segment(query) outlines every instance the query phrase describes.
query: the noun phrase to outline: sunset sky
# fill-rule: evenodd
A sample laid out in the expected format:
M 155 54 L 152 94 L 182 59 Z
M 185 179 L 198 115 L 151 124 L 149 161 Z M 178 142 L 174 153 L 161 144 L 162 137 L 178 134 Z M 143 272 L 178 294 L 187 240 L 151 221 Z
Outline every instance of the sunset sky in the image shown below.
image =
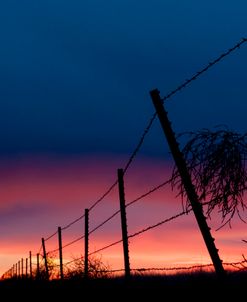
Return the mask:
M 42 237 L 47 237 L 55 232 L 58 226 L 64 226 L 83 214 L 116 180 L 118 168 L 123 168 L 136 146 L 154 111 L 149 92 L 157 87 L 164 96 L 246 36 L 247 4 L 245 0 L 233 1 L 217 1 L 209 0 L 204 3 L 192 0 L 147 1 L 53 0 L 11 0 L 0 3 L 0 28 L 1 36 L 0 59 L 0 128 L 0 276 L 21 258 L 26 258 L 30 250 L 35 254 L 39 251 Z M 168 101 L 166 107 L 176 134 L 224 125 L 237 132 L 245 133 L 247 105 L 246 99 L 247 53 L 247 42 Z M 145 267 L 166 267 L 179 265 L 211 263 L 194 216 L 190 213 L 130 240 L 130 263 L 132 268 Z M 163 182 L 170 177 L 173 163 L 166 141 L 157 119 L 145 140 L 143 146 L 125 175 L 126 202 L 129 202 Z M 127 208 L 128 230 L 130 234 L 177 214 L 183 210 L 181 201 L 174 190 L 167 186 Z M 237 216 L 232 223 L 232 229 L 228 225 L 216 232 L 221 223 L 221 216 L 215 212 L 209 222 L 222 261 L 241 261 L 247 246 L 241 239 L 247 239 L 246 226 Z M 120 220 L 118 216 L 90 237 L 90 253 L 121 238 Z M 101 203 L 90 212 L 90 230 L 120 208 L 117 186 Z M 113 268 L 123 268 L 122 244 L 101 252 L 99 256 Z M 63 233 L 64 244 L 83 235 L 85 223 L 81 220 Z M 83 240 L 65 251 L 65 257 L 68 261 L 84 252 Z M 47 250 L 57 248 L 57 237 L 47 241 Z

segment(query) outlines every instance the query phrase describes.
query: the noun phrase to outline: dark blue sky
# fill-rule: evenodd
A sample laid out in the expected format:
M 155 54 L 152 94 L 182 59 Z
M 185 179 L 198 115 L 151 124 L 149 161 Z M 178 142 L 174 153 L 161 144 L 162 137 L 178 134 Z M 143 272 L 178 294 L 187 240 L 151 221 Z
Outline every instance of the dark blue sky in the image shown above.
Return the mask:
M 0 122 L 1 132 L 0 156 L 11 154 L 56 153 L 70 155 L 83 153 L 131 153 L 154 110 L 149 95 L 151 89 L 158 88 L 163 96 L 172 90 L 180 83 L 247 35 L 247 0 L 230 1 L 224 0 L 193 1 L 165 0 L 142 1 L 126 0 L 69 0 L 7 0 L 0 3 L 0 35 L 1 39 L 0 56 Z M 214 67 L 183 91 L 170 100 L 167 107 L 176 132 L 212 127 L 218 124 L 226 124 L 233 130 L 245 132 L 247 107 L 246 97 L 247 55 L 247 45 L 245 45 Z M 160 151 L 165 145 L 158 122 L 148 136 L 148 142 L 143 152 L 150 155 L 161 155 Z

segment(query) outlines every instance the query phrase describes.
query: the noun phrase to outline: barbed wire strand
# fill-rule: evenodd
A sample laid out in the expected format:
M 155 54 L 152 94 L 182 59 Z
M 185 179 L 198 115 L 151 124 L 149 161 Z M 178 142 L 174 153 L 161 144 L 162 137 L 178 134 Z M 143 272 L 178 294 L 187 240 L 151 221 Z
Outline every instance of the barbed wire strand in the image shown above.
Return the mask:
M 118 180 L 114 182 L 101 197 L 94 202 L 88 210 L 90 211 L 99 203 L 114 189 L 118 182 Z M 83 214 L 83 215 L 77 218 L 76 219 L 60 229 L 65 230 L 67 229 L 85 217 L 85 214 Z
M 65 263 L 63 263 L 63 266 L 66 266 L 72 263 L 83 259 L 82 255 L 81 257 L 71 260 Z
M 57 230 L 56 232 L 51 235 L 48 237 L 43 240 L 46 241 L 47 241 L 52 238 L 59 233 L 58 232 Z
M 126 203 L 126 207 L 130 207 L 128 206 L 132 205 L 142 199 L 153 193 L 159 189 L 163 187 L 169 183 L 170 183 L 171 179 L 169 179 L 155 187 L 151 189 L 147 192 L 141 195 L 135 199 L 130 202 Z
M 174 267 L 166 267 L 158 268 L 154 267 L 150 268 L 132 268 L 131 271 L 153 271 L 151 270 L 162 271 L 179 270 L 184 270 L 199 269 L 209 267 L 213 267 L 213 266 L 212 262 L 211 264 L 194 265 L 190 266 Z M 226 266 L 234 266 L 239 269 L 240 268 L 236 266 L 238 265 L 242 265 L 245 263 L 246 265 L 246 261 L 244 259 L 243 261 L 235 262 L 223 262 L 222 264 Z M 246 268 L 247 270 L 247 267 L 245 267 Z
M 95 202 L 94 203 L 88 210 L 90 211 L 104 199 L 115 187 L 118 183 L 118 180 L 116 180 L 103 195 Z
M 155 224 L 142 229 L 142 230 L 136 232 L 130 235 L 128 235 L 128 238 L 132 238 L 139 235 L 152 229 L 157 227 L 161 226 L 161 225 L 171 221 L 192 211 L 192 209 L 188 209 L 188 210 L 180 212 L 180 213 L 173 216 L 164 220 L 160 221 L 160 222 Z
M 116 215 L 120 213 L 120 210 L 118 210 L 115 212 L 109 217 L 101 223 L 94 228 L 89 232 L 89 236 L 91 234 L 100 228 L 115 217 Z
M 76 239 L 64 245 L 63 245 L 62 249 L 63 249 L 74 244 L 75 243 L 85 238 L 85 235 L 84 235 L 80 237 L 79 237 Z
M 136 147 L 130 157 L 125 166 L 123 170 L 124 173 L 124 175 L 132 163 L 134 159 L 138 153 L 143 143 L 145 138 L 150 130 L 157 115 L 157 113 L 155 112 L 150 119 L 139 141 Z
M 189 270 L 198 268 L 211 267 L 214 265 L 212 264 L 206 264 L 202 265 L 197 265 L 189 266 L 175 267 L 171 267 L 155 268 L 156 267 L 148 268 L 136 268 L 130 270 L 132 271 L 163 271 L 180 270 Z
M 200 269 L 204 268 L 213 267 L 213 264 L 211 263 L 209 264 L 204 264 L 187 266 L 171 267 L 162 267 L 134 268 L 129 269 L 134 272 L 135 271 L 143 272 L 150 271 L 174 271 L 187 270 Z M 234 266 L 234 268 L 241 269 L 236 265 L 241 265 L 246 264 L 246 261 L 244 259 L 243 261 L 233 262 L 223 262 L 222 264 L 226 266 Z M 119 272 L 123 272 L 126 270 L 122 269 L 114 269 L 110 270 L 96 270 L 94 271 L 99 271 L 103 273 L 110 273 Z M 71 263 L 82 259 L 82 257 L 76 259 L 74 259 L 65 263 L 64 266 L 66 266 Z M 246 267 L 243 268 L 247 269 Z
M 46 253 L 47 257 L 50 253 L 51 254 L 55 253 L 59 251 L 59 248 L 55 248 L 57 249 L 51 250 L 47 252 Z
M 43 248 L 42 243 L 37 254 L 39 254 L 40 256 L 42 249 L 43 251 Z
M 69 223 L 65 226 L 60 229 L 62 230 L 66 230 L 67 229 L 73 225 L 77 222 L 84 218 L 85 216 L 85 214 L 82 215 L 76 219 Z
M 179 91 L 184 88 L 193 81 L 195 80 L 201 75 L 213 66 L 231 53 L 235 50 L 239 48 L 243 43 L 247 42 L 247 40 L 246 38 L 242 38 L 241 41 L 236 44 L 226 52 L 221 54 L 218 58 L 213 61 L 208 63 L 208 65 L 199 71 L 195 74 L 189 79 L 185 80 L 185 82 L 184 82 L 175 89 L 168 94 L 164 97 L 162 99 L 163 102 L 168 99 Z
M 124 240 L 120 239 L 122 240 L 119 240 L 110 244 L 99 249 L 94 251 L 95 252 L 92 252 L 88 255 L 90 256 L 106 249 L 118 244 L 122 242 Z

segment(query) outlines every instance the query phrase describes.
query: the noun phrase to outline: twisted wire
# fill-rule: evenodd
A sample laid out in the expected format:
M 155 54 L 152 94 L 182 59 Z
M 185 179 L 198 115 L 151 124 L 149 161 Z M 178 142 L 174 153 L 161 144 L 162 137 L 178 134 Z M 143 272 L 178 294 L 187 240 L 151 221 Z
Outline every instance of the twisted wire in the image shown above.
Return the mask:
M 119 240 L 110 244 L 99 249 L 95 251 L 90 253 L 89 256 L 90 256 L 104 250 L 113 246 L 122 242 L 124 240 L 121 240 L 123 239 Z
M 192 211 L 192 209 L 188 209 L 188 210 L 180 212 L 180 213 L 173 216 L 164 220 L 160 221 L 160 222 L 155 224 L 142 229 L 142 230 L 136 232 L 130 235 L 128 235 L 128 238 L 132 238 L 141 234 L 152 229 L 162 225 L 175 219 L 186 214 L 187 214 Z
M 88 208 L 89 212 L 104 199 L 115 187 L 118 183 L 118 180 L 116 180 L 109 188 L 99 199 L 95 201 L 91 207 Z
M 242 38 L 240 42 L 239 42 L 234 46 L 224 53 L 223 53 L 217 58 L 211 62 L 208 63 L 208 65 L 199 71 L 190 78 L 186 80 L 180 85 L 175 89 L 169 93 L 164 97 L 162 99 L 163 102 L 168 99 L 172 96 L 179 91 L 184 88 L 193 81 L 195 80 L 201 75 L 224 58 L 237 49 L 241 47 L 240 46 L 246 42 L 247 42 L 247 40 L 246 38 Z
M 146 197 L 152 193 L 163 187 L 169 183 L 170 183 L 171 180 L 170 179 L 166 181 L 155 187 L 151 189 L 147 192 L 141 195 L 132 201 L 126 204 L 126 208 L 127 207 Z
M 130 157 L 125 166 L 123 170 L 124 174 L 125 174 L 128 169 L 136 156 L 140 149 L 143 143 L 145 138 L 152 126 L 155 119 L 157 115 L 157 113 L 155 112 L 150 119 L 139 141 L 136 147 Z
M 188 266 L 174 267 L 170 267 L 154 268 L 156 267 L 148 268 L 136 268 L 130 270 L 132 271 L 175 271 L 184 270 L 199 269 L 207 267 L 211 267 L 214 265 L 212 264 L 206 264 L 202 265 L 196 265 Z
M 43 240 L 46 241 L 47 241 L 52 238 L 57 234 L 58 234 L 58 231 L 57 231 L 48 237 Z
M 69 223 L 65 226 L 60 229 L 62 230 L 66 230 L 67 229 L 73 225 L 77 222 L 84 218 L 85 216 L 85 214 L 82 215 L 76 219 Z
M 62 249 L 63 249 L 81 240 L 85 238 L 85 235 L 84 235 L 80 237 L 64 245 L 63 245 Z
M 89 232 L 89 236 L 91 234 L 101 227 L 112 219 L 118 214 L 120 213 L 120 210 L 118 210 L 115 212 L 109 217 L 101 223 L 94 228 Z

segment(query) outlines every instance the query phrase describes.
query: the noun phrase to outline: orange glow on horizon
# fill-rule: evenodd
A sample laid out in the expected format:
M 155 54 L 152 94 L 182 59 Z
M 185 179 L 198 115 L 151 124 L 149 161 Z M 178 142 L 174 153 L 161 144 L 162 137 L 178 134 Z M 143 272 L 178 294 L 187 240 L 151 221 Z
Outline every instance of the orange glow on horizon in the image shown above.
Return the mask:
M 15 166 L 13 163 L 9 166 L 5 163 L 0 173 L 0 203 L 1 229 L 0 276 L 21 258 L 27 258 L 30 249 L 35 257 L 41 245 L 41 237 L 45 238 L 56 231 L 58 226 L 64 226 L 84 213 L 84 209 L 92 204 L 115 181 L 117 165 L 122 159 L 94 159 L 90 163 L 90 158 L 75 160 L 48 160 L 40 158 L 31 160 L 25 159 Z M 132 268 L 182 266 L 186 265 L 211 263 L 209 256 L 193 215 L 190 213 L 150 231 L 130 239 L 129 247 L 130 255 L 130 263 Z M 177 214 L 182 211 L 182 203 L 170 187 L 165 187 L 139 201 L 126 209 L 129 235 L 137 231 Z M 169 178 L 171 165 L 164 162 L 144 159 L 127 173 L 125 186 L 126 202 L 131 201 Z M 241 239 L 246 239 L 245 235 L 244 224 L 238 220 L 234 220 L 232 229 L 226 227 L 218 231 L 214 231 L 219 225 L 221 219 L 215 217 L 208 222 L 212 229 L 221 258 L 224 262 L 241 261 L 247 246 Z M 120 217 L 116 217 L 90 236 L 89 249 L 90 253 L 121 238 Z M 117 186 L 90 214 L 90 231 L 114 212 L 119 209 L 118 193 Z M 123 260 L 122 243 L 98 253 L 102 261 L 108 263 L 111 269 L 123 269 Z M 83 235 L 85 223 L 81 220 L 63 233 L 63 245 Z M 64 260 L 69 261 L 84 254 L 84 242 L 82 240 L 64 249 Z M 58 248 L 57 235 L 47 242 L 47 251 Z

